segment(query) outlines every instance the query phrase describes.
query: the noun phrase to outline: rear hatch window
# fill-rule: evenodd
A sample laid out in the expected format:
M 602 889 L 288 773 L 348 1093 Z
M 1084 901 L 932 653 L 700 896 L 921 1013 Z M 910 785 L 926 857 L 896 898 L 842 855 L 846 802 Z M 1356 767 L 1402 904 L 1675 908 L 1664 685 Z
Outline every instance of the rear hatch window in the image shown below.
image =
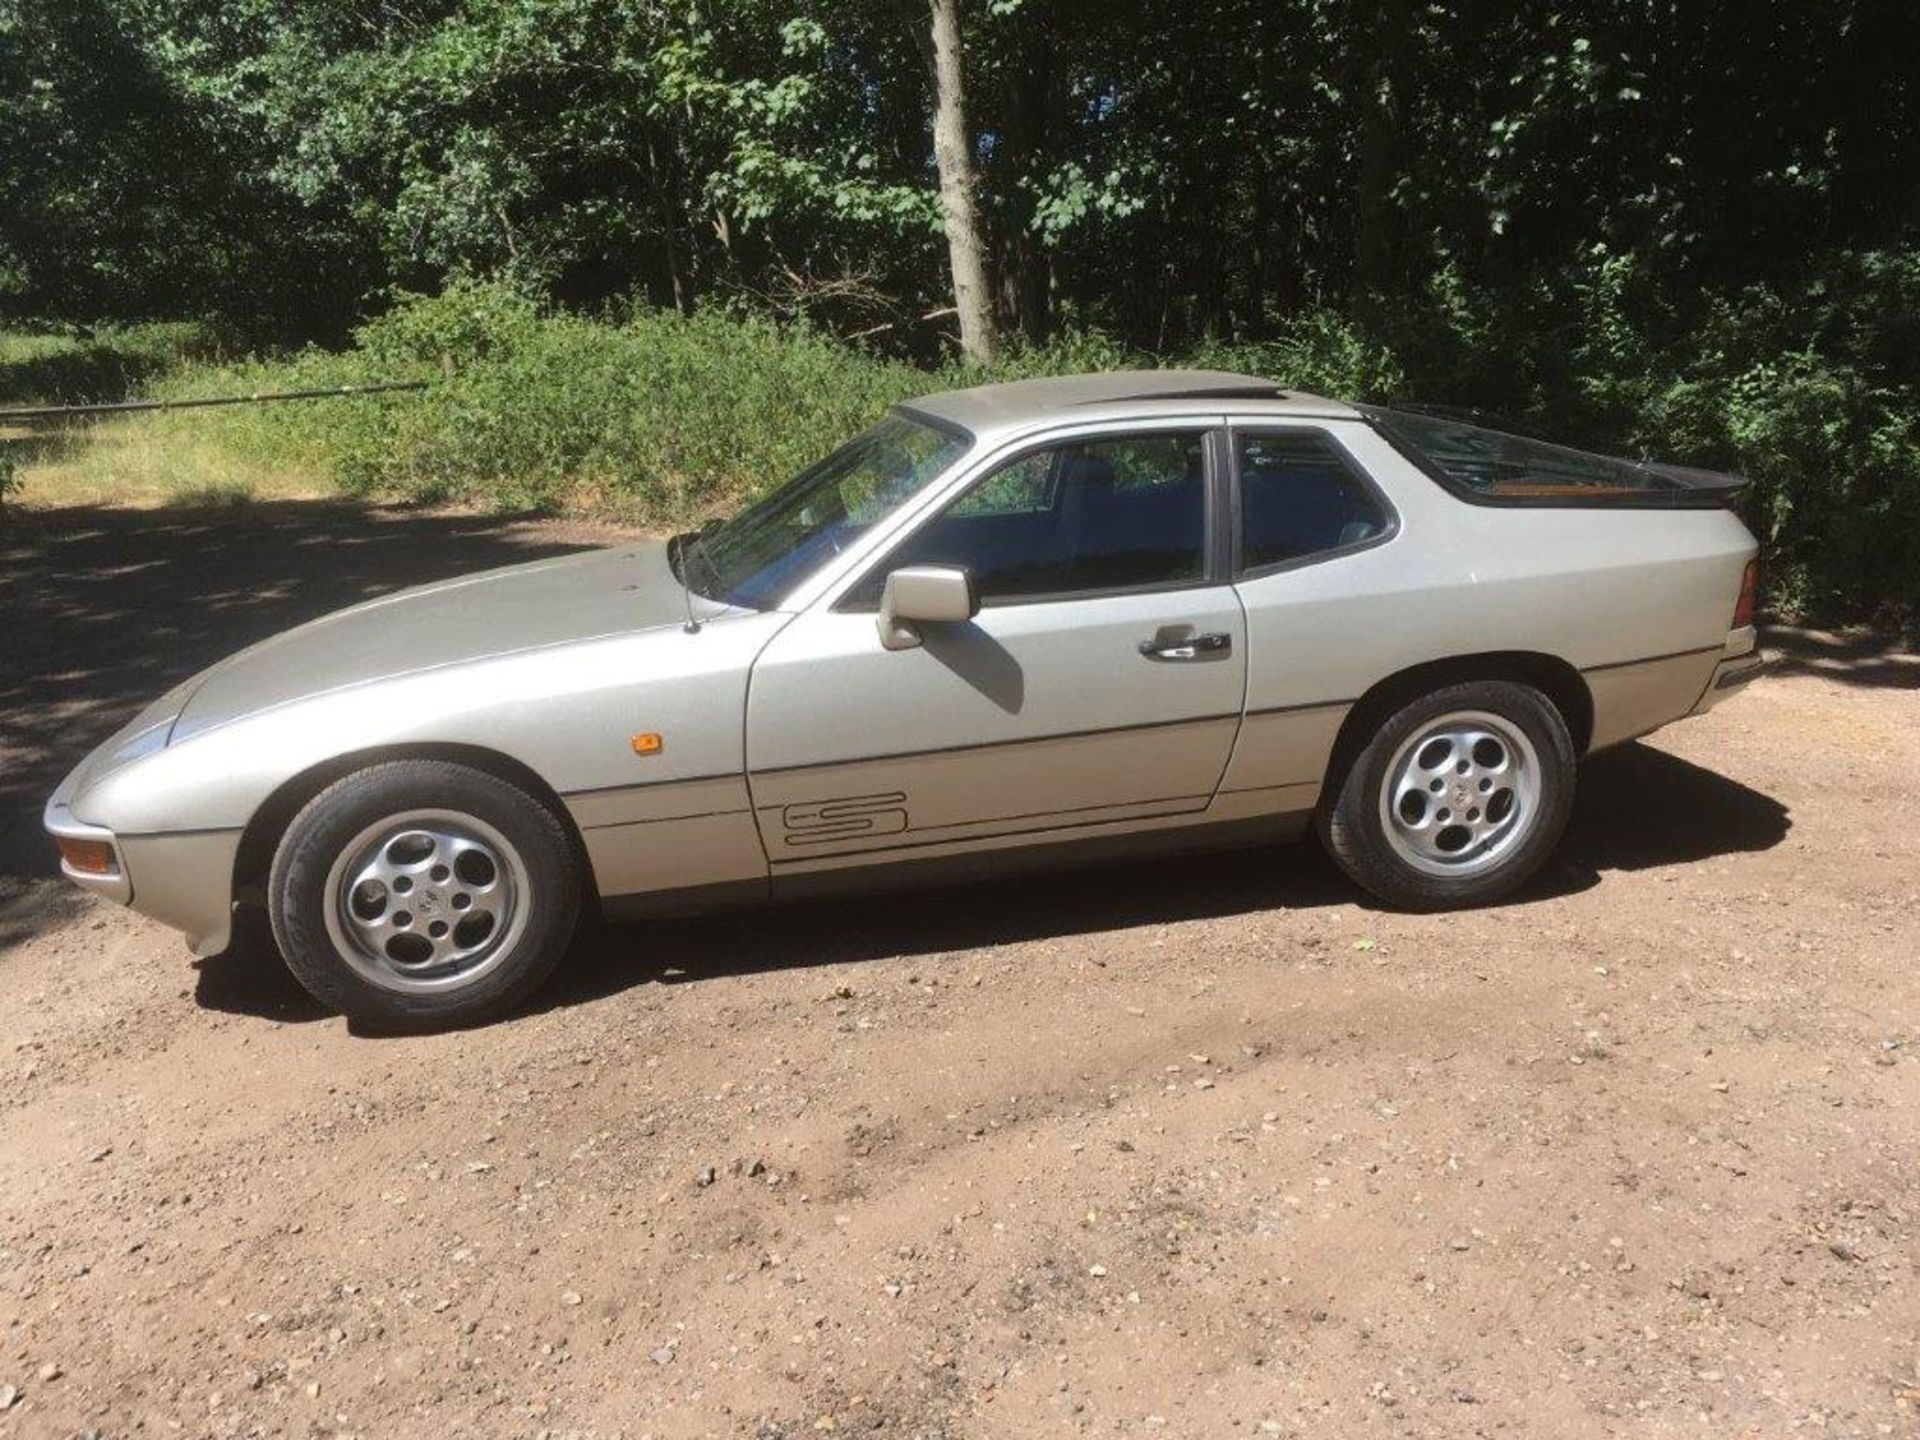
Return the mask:
M 1717 503 L 1741 483 L 1738 478 L 1599 455 L 1425 413 L 1362 406 L 1373 425 L 1417 466 L 1461 497 L 1482 503 L 1524 505 L 1609 504 L 1666 506 Z

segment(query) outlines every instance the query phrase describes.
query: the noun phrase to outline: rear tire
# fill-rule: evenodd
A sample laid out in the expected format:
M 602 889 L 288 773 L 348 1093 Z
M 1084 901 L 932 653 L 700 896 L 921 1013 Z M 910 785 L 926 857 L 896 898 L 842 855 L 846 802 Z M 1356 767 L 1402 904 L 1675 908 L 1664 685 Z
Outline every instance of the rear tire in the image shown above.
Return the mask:
M 400 1032 L 448 1028 L 486 1020 L 520 1003 L 550 975 L 573 935 L 580 905 L 580 879 L 567 832 L 551 809 L 509 782 L 469 766 L 436 760 L 404 760 L 376 765 L 347 776 L 315 796 L 292 820 L 276 852 L 269 881 L 269 909 L 275 939 L 292 974 L 315 998 L 367 1028 Z
M 1390 905 L 1411 910 L 1439 910 L 1485 904 L 1509 893 L 1533 876 L 1559 843 L 1571 810 L 1578 767 L 1567 725 L 1552 701 L 1531 686 L 1511 681 L 1470 681 L 1439 688 L 1388 715 L 1349 765 L 1337 791 L 1319 815 L 1320 834 L 1329 853 L 1354 881 Z

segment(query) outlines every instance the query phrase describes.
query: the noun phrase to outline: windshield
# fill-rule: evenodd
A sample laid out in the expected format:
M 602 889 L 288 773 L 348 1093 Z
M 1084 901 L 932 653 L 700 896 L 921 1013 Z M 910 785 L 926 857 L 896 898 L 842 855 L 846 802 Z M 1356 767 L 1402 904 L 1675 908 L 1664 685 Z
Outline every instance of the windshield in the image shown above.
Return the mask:
M 1683 488 L 1646 466 L 1475 426 L 1435 415 L 1365 406 L 1360 408 L 1389 439 L 1421 461 L 1443 481 L 1471 496 L 1500 500 L 1622 499 Z
M 761 609 L 775 606 L 853 540 L 953 463 L 969 446 L 966 439 L 894 413 L 740 514 L 681 547 L 686 583 L 706 597 Z

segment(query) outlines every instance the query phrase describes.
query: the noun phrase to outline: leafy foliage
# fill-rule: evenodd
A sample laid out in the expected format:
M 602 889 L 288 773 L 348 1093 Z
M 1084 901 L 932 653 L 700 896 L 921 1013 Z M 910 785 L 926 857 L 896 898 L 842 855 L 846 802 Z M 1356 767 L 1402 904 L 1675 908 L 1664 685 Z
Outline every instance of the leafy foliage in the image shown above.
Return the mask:
M 1919 603 L 1920 221 L 1920 10 L 1859 0 L 1678 4 L 1670 0 L 1381 1 L 974 0 L 963 7 L 969 115 L 1001 321 L 1019 340 L 996 374 L 1185 358 L 1265 371 L 1307 388 L 1481 408 L 1590 444 L 1748 470 L 1754 518 L 1774 548 L 1776 592 L 1854 611 Z M 0 316 L 86 323 L 211 315 L 255 345 L 340 344 L 369 316 L 358 349 L 295 359 L 301 374 L 456 362 L 427 402 L 354 402 L 239 428 L 323 442 L 352 484 L 538 498 L 584 482 L 667 509 L 711 509 L 785 458 L 656 402 L 709 396 L 736 433 L 754 416 L 817 415 L 784 431 L 795 454 L 853 413 L 948 371 L 953 327 L 928 124 L 932 91 L 921 10 L 878 0 L 744 0 L 677 6 L 629 0 L 0 0 Z M 401 299 L 453 287 L 443 310 Z M 429 324 L 469 331 L 408 339 Z

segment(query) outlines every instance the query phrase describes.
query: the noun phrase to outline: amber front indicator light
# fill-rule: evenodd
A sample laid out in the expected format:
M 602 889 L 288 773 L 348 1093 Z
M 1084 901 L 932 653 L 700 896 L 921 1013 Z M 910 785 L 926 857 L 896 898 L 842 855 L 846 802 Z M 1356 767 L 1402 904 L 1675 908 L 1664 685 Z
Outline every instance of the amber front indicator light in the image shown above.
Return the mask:
M 119 873 L 117 859 L 112 845 L 106 841 L 62 836 L 57 838 L 58 849 L 67 867 L 76 873 L 93 875 L 108 876 Z
M 1744 570 L 1731 628 L 1740 629 L 1752 624 L 1758 595 L 1760 572 L 1759 558 L 1756 557 L 1748 562 Z

